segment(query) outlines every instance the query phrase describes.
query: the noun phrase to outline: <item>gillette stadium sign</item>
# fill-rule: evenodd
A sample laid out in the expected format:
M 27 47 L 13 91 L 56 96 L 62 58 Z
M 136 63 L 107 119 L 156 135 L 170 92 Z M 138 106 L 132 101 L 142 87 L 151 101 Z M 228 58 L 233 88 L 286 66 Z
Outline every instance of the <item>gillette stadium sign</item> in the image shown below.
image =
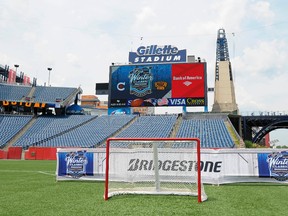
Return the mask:
M 147 46 L 140 46 L 137 50 L 136 52 L 129 52 L 129 63 L 133 64 L 154 63 L 175 62 L 186 62 L 186 50 L 180 50 L 176 47 L 171 45 L 157 46 L 159 45 L 151 45 Z

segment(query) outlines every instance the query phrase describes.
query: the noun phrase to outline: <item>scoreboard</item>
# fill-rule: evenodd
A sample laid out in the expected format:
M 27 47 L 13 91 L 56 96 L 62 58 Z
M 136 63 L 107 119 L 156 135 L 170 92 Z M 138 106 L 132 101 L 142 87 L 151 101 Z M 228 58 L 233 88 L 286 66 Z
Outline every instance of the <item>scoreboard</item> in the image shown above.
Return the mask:
M 114 65 L 110 66 L 109 91 L 108 104 L 109 108 L 125 107 L 158 106 L 207 106 L 207 83 L 206 62 L 196 62 L 194 63 L 168 63 L 156 64 Z

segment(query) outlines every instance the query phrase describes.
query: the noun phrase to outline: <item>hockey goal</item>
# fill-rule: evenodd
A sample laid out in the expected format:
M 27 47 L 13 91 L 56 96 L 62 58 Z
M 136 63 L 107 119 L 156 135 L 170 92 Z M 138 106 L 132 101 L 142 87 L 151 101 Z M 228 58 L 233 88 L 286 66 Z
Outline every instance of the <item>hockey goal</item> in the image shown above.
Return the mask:
M 201 179 L 201 167 L 196 165 L 200 163 L 200 140 L 196 138 L 108 138 L 106 144 L 106 163 L 105 184 L 104 199 L 107 200 L 114 195 L 127 194 L 158 194 L 189 195 L 198 197 L 198 203 L 207 199 Z

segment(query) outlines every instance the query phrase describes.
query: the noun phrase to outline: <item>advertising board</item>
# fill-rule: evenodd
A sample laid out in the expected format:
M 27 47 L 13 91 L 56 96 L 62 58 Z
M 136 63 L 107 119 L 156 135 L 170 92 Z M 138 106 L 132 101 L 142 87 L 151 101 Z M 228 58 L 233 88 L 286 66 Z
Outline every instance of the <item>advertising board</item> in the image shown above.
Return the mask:
M 156 45 L 151 45 L 147 46 L 139 46 L 136 52 L 129 52 L 129 62 L 132 64 L 159 63 L 170 62 L 186 62 L 186 58 L 187 54 L 186 55 L 186 50 L 180 50 L 176 47 L 171 45 L 166 45 L 162 46 Z
M 260 182 L 283 183 L 288 184 L 288 149 L 277 150 L 273 149 L 201 149 L 201 177 L 203 183 L 212 184 L 221 184 L 241 182 Z M 105 173 L 106 155 L 105 148 L 87 149 L 57 149 L 57 165 L 56 180 L 104 180 Z M 112 173 L 117 171 L 126 175 L 130 172 L 148 173 L 152 171 L 153 167 L 150 159 L 144 156 L 135 157 L 132 153 L 133 149 L 118 149 L 116 154 L 111 155 L 113 161 L 118 161 L 114 165 L 109 168 Z M 166 175 L 175 175 L 175 171 L 180 170 L 184 174 L 195 168 L 195 162 L 183 157 L 183 151 L 192 151 L 188 149 L 175 149 L 174 160 L 159 158 L 159 169 L 165 171 Z

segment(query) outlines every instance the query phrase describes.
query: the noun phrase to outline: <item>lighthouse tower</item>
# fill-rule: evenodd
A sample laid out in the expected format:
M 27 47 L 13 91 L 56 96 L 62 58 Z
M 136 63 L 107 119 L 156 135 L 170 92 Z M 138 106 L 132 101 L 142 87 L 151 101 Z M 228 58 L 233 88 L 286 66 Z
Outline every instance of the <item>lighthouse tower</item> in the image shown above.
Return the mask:
M 228 45 L 226 37 L 225 30 L 223 29 L 219 29 L 217 38 L 216 59 L 215 77 L 214 98 L 214 102 L 212 112 L 221 112 L 238 114 L 238 107 L 236 103 L 235 92 L 232 74 L 231 63 L 229 58 Z

